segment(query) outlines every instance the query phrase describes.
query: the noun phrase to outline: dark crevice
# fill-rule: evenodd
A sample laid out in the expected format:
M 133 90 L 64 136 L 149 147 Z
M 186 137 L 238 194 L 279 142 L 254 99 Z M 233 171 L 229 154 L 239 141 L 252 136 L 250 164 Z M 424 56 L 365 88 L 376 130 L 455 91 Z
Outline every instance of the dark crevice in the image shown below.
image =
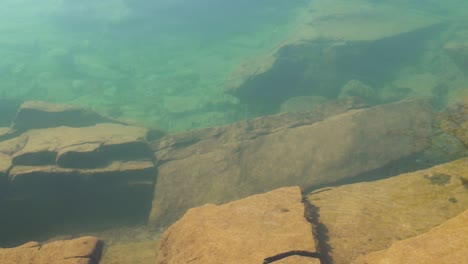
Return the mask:
M 306 251 L 300 250 L 292 250 L 294 251 L 285 252 L 271 257 L 265 258 L 263 264 L 273 263 L 273 262 L 292 256 L 299 256 L 313 258 L 319 258 L 319 253 Z
M 305 198 L 303 201 L 305 208 L 305 217 L 312 225 L 313 237 L 314 237 L 318 253 L 317 254 L 320 260 L 321 264 L 329 264 L 334 263 L 330 254 L 332 248 L 331 247 L 328 242 L 329 242 L 328 229 L 324 224 L 320 222 L 320 209 L 317 207 L 311 204 Z

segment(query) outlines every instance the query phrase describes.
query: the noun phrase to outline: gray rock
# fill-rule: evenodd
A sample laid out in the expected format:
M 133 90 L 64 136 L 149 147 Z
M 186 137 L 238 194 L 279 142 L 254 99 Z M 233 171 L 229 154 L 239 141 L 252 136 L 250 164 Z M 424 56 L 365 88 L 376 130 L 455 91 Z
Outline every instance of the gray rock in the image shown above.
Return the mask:
M 155 145 L 157 159 L 160 164 L 152 211 L 150 217 L 150 224 L 157 226 L 166 226 L 174 222 L 190 208 L 207 203 L 223 203 L 285 186 L 298 185 L 305 189 L 359 175 L 382 167 L 394 161 L 424 150 L 430 143 L 432 113 L 430 107 L 426 101 L 407 101 L 347 112 L 324 119 L 301 116 L 293 121 L 281 122 L 282 115 L 261 118 L 248 122 L 242 122 L 222 128 L 217 128 L 183 134 L 164 138 Z M 272 123 L 269 119 L 277 120 Z

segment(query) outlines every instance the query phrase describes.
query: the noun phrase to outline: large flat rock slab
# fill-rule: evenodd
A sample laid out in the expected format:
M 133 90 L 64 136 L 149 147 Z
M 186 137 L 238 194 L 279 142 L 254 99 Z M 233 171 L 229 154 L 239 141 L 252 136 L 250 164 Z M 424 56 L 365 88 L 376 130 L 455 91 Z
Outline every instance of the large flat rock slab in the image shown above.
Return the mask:
M 100 123 L 118 122 L 116 121 L 102 116 L 95 112 L 81 108 L 63 104 L 50 103 L 41 101 L 28 101 L 21 104 L 19 109 L 13 122 L 12 127 L 13 130 L 23 131 L 31 129 L 48 128 L 62 126 L 78 127 L 91 126 Z
M 361 255 L 387 248 L 396 241 L 416 236 L 423 233 L 468 209 L 468 159 L 464 158 L 453 162 L 428 169 L 405 174 L 374 182 L 359 183 L 332 188 L 319 189 L 307 196 L 307 203 L 311 206 L 316 225 L 322 227 L 317 238 L 322 242 L 321 247 L 331 249 L 328 253 L 334 264 L 347 264 Z
M 159 163 L 158 177 L 150 220 L 150 224 L 157 226 L 167 226 L 174 222 L 190 208 L 209 203 L 223 203 L 285 186 L 298 185 L 305 189 L 351 177 L 380 168 L 391 162 L 423 150 L 428 146 L 431 128 L 431 109 L 424 101 L 407 101 L 364 109 L 354 110 L 319 121 L 298 122 L 283 126 L 279 125 L 266 129 L 258 124 L 270 122 L 268 117 L 256 121 L 249 126 L 244 127 L 241 122 L 222 129 L 190 133 L 180 137 L 168 137 L 160 141 L 156 147 L 156 157 Z
M 466 263 L 468 254 L 468 209 L 466 211 L 442 224 L 421 235 L 393 243 L 388 249 L 371 253 L 365 256 L 361 256 L 352 263 L 355 264 L 421 264 L 432 263 L 443 264 Z
M 0 263 L 5 264 L 99 264 L 103 247 L 103 242 L 95 237 L 81 237 L 71 240 L 57 241 L 42 245 L 36 242 L 30 242 L 15 248 L 0 248 Z
M 218 206 L 210 204 L 189 210 L 182 219 L 170 227 L 162 236 L 158 246 L 156 263 L 227 263 L 262 263 L 265 259 L 293 251 L 316 252 L 315 244 L 310 223 L 304 217 L 304 209 L 300 187 L 288 187 L 253 196 L 241 200 Z

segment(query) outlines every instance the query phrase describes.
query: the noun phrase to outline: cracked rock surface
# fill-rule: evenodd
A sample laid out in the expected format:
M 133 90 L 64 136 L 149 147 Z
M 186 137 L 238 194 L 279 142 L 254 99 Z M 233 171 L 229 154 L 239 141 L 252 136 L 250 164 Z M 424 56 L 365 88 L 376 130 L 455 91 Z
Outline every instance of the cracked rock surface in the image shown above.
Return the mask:
M 386 179 L 373 182 L 366 182 L 316 190 L 307 196 L 307 205 L 311 206 L 316 218 L 315 225 L 319 227 L 317 236 L 320 242 L 321 253 L 328 255 L 329 261 L 335 264 L 348 264 L 359 256 L 375 251 L 386 249 L 396 241 L 416 236 L 421 234 L 461 213 L 468 208 L 468 157 L 453 162 L 436 166 L 428 169 L 403 174 Z M 440 263 L 438 262 L 397 262 L 388 263 Z
M 311 226 L 304 217 L 304 206 L 301 201 L 302 197 L 299 187 L 286 187 L 266 193 L 255 195 L 247 198 L 218 206 L 210 204 L 191 209 L 185 214 L 183 218 L 170 227 L 161 237 L 157 250 L 157 264 L 168 263 L 189 263 L 193 264 L 218 263 L 262 263 L 267 258 L 294 250 L 315 253 L 316 249 Z
M 468 209 L 457 216 L 421 235 L 400 241 L 394 242 L 388 249 L 371 253 L 367 255 L 359 257 L 353 264 L 419 264 L 434 263 L 443 264 L 466 263 L 468 254 Z

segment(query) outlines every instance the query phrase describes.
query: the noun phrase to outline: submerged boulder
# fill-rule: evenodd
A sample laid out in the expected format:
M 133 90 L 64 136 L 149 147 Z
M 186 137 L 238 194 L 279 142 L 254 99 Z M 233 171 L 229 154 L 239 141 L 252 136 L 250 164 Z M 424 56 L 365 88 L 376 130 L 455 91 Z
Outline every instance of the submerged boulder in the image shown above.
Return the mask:
M 57 104 L 38 101 L 27 101 L 22 104 L 17 112 L 16 116 L 13 121 L 12 127 L 14 130 L 23 131 L 30 129 L 43 128 L 48 128 L 62 126 L 78 127 L 91 126 L 100 123 L 113 123 L 117 121 L 102 116 L 95 112 L 81 108 L 63 104 Z
M 464 158 L 450 163 L 423 170 L 405 174 L 374 182 L 359 183 L 332 188 L 326 188 L 317 190 L 308 195 L 306 201 L 318 230 L 317 238 L 321 242 L 320 247 L 324 256 L 328 254 L 329 260 L 336 264 L 347 264 L 361 255 L 388 248 L 396 241 L 405 239 L 419 235 L 442 223 L 468 209 L 468 159 Z M 392 263 L 414 263 L 412 262 L 388 262 Z
M 161 227 L 170 225 L 185 213 L 188 209 L 207 203 L 223 203 L 289 185 L 298 185 L 306 189 L 352 177 L 380 168 L 392 162 L 424 150 L 430 144 L 431 126 L 431 109 L 425 101 L 407 101 L 364 109 L 355 110 L 325 118 L 306 117 L 308 113 L 298 114 L 295 119 L 293 114 L 278 115 L 242 122 L 221 128 L 216 128 L 166 137 L 155 143 L 154 147 L 159 165 L 158 177 L 149 224 Z
M 300 187 L 287 187 L 218 206 L 209 204 L 196 208 L 190 209 L 181 220 L 172 225 L 161 237 L 157 250 L 157 264 L 170 263 L 233 263 L 271 263 L 267 260 L 278 260 L 291 255 L 297 255 L 293 252 L 312 255 L 317 254 L 311 226 L 304 217 L 304 207 Z M 310 263 L 305 261 L 300 263 Z

